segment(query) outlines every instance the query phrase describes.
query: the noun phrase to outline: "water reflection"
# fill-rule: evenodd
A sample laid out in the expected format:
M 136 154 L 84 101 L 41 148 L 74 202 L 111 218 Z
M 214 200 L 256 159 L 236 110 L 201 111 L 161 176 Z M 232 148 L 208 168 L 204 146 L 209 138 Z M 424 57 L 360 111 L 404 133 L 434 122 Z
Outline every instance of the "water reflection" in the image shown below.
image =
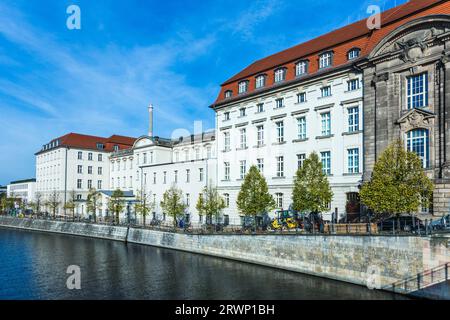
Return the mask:
M 387 299 L 400 298 L 387 293 L 369 290 L 363 287 L 275 269 L 187 253 L 110 241 L 60 235 L 0 229 L 0 299 L 346 299 Z M 69 265 L 80 265 L 82 274 L 81 290 L 68 290 L 65 285 L 68 276 L 65 271 Z

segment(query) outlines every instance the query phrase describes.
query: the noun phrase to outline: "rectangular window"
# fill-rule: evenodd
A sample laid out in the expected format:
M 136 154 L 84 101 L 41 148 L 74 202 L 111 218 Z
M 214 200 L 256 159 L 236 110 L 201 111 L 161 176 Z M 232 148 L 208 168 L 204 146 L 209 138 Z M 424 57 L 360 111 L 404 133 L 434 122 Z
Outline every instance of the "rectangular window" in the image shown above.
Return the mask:
M 166 184 L 167 182 L 167 173 L 165 170 L 163 173 L 163 184 Z
M 326 112 L 321 114 L 321 135 L 323 136 L 327 136 L 331 135 L 331 117 L 330 112 Z
M 199 181 L 202 182 L 203 180 L 203 179 L 204 173 L 203 175 L 204 171 L 203 168 L 199 168 Z
M 229 181 L 230 179 L 230 163 L 228 162 L 224 162 L 224 179 L 225 181 Z
M 277 160 L 277 177 L 284 177 L 284 157 L 282 156 L 278 156 L 276 160 Z
M 275 100 L 276 104 L 275 108 L 280 108 L 284 107 L 284 98 L 279 98 Z
M 259 125 L 258 127 L 257 125 L 257 146 L 260 147 L 264 145 L 264 127 L 263 125 Z
M 348 108 L 348 118 L 349 132 L 354 132 L 359 131 L 359 107 L 350 107 L 352 108 Z
M 230 112 L 224 112 L 224 121 L 226 121 L 230 120 Z
M 143 153 L 143 163 L 146 164 L 147 164 L 147 153 Z
M 186 206 L 188 206 L 189 208 L 190 204 L 190 195 L 188 192 L 186 195 Z
M 347 150 L 348 154 L 348 173 L 352 174 L 357 173 L 359 173 L 359 149 L 357 148 L 353 148 L 355 149 L 349 149 Z
M 242 81 L 240 82 L 239 82 L 238 86 L 238 90 L 239 94 L 241 94 L 247 92 L 248 88 L 248 81 Z
M 246 174 L 246 160 L 241 160 L 240 163 L 240 179 L 244 179 Z
M 98 175 L 102 175 L 102 167 L 98 167 Z
M 284 122 L 282 121 L 278 121 L 280 122 L 276 122 L 277 136 L 277 142 L 279 143 L 283 143 L 284 141 Z
M 97 189 L 100 190 L 102 189 L 102 180 L 98 180 L 97 183 Z
M 80 189 L 82 188 L 82 181 L 83 180 L 79 179 L 77 181 L 77 188 Z
M 224 193 L 226 194 L 223 194 L 224 201 L 225 203 L 225 205 L 228 209 L 230 202 L 230 195 L 228 193 Z
M 276 205 L 278 209 L 282 209 L 283 207 L 283 193 L 276 193 Z
M 412 76 L 407 78 L 407 105 L 408 109 L 420 108 L 428 106 L 428 73 L 423 73 L 423 74 Z
M 321 97 L 324 98 L 322 97 L 327 97 L 331 96 L 331 86 L 328 86 L 321 88 Z
M 321 152 L 321 157 L 322 169 L 324 174 L 329 175 L 331 174 L 331 155 L 330 151 L 326 151 L 328 152 Z
M 224 132 L 224 150 L 226 151 L 230 151 L 231 147 L 230 149 L 230 132 Z
M 157 177 L 157 173 L 155 172 L 153 172 L 153 184 L 156 184 Z
M 307 67 L 308 63 L 306 61 L 302 61 L 296 64 L 296 76 L 300 76 L 307 73 Z
M 174 173 L 174 183 L 178 183 L 178 170 L 175 170 Z
M 260 173 L 263 173 L 264 171 L 264 159 L 262 158 L 258 158 L 257 161 L 257 166 Z
M 264 111 L 264 103 L 261 103 L 257 104 L 257 113 L 265 112 Z
M 82 160 L 82 152 L 80 152 L 82 151 L 78 152 L 77 158 L 79 159 L 77 160 Z
M 306 154 L 297 154 L 297 168 L 299 169 L 303 167 L 303 164 L 306 158 Z
M 196 156 L 196 160 L 199 160 L 201 156 L 200 153 L 200 148 L 196 148 L 195 152 Z
M 241 149 L 245 149 L 247 147 L 246 130 L 247 129 L 244 128 L 240 129 L 240 147 Z
M 189 183 L 190 181 L 190 169 L 186 169 L 186 183 Z
M 92 166 L 88 166 L 88 174 L 92 174 L 92 171 L 93 167 Z
M 306 131 L 306 117 L 299 117 L 301 118 L 297 118 L 298 137 L 298 139 L 302 140 L 306 139 L 307 136 Z
M 98 161 L 101 162 L 103 158 L 102 155 L 103 154 L 98 154 Z
M 306 92 L 302 92 L 302 93 L 297 94 L 297 103 L 305 103 L 306 101 Z
M 88 153 L 88 160 L 91 161 L 93 160 L 93 154 L 92 153 Z
M 245 117 L 246 115 L 246 108 L 242 108 L 238 109 L 240 110 L 240 117 Z
M 348 86 L 348 91 L 354 91 L 359 89 L 359 79 L 352 79 L 347 82 Z
M 82 165 L 78 165 L 77 168 L 77 172 L 78 174 L 82 174 Z

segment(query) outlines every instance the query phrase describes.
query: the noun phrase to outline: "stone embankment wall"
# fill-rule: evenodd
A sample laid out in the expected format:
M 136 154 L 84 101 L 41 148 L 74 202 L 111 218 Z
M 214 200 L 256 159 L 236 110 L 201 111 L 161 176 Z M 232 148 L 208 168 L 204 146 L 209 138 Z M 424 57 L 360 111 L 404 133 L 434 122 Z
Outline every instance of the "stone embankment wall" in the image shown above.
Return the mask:
M 322 235 L 198 235 L 164 232 L 153 230 L 106 226 L 78 223 L 21 219 L 0 216 L 0 226 L 6 227 L 108 239 L 179 250 L 237 260 L 319 276 L 364 285 L 370 283 L 384 286 L 432 268 L 450 261 L 449 238 L 443 238 L 392 236 L 344 236 Z

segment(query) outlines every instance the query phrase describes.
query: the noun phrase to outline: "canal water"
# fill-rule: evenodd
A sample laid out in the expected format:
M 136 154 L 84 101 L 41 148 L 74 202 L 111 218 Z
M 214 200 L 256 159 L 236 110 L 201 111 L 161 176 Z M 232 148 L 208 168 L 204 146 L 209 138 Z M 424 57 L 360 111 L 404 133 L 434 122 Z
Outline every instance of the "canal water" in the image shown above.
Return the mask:
M 370 290 L 360 286 L 244 263 L 182 252 L 105 240 L 99 240 L 72 236 L 4 229 L 0 228 L 0 299 L 238 299 L 401 299 L 402 297 L 383 292 Z M 81 270 L 81 290 L 68 290 L 65 282 L 69 276 L 66 272 L 69 265 L 78 265 Z

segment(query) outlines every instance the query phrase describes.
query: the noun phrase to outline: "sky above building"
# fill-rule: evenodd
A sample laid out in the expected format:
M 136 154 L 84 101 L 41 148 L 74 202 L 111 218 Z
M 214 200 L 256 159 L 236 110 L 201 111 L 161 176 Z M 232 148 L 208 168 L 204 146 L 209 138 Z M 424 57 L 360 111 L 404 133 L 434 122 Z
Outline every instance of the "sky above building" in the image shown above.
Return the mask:
M 379 5 L 384 11 L 407 0 L 245 0 L 185 1 L 135 0 L 70 0 L 1 0 L 0 8 L 0 185 L 16 180 L 35 177 L 35 152 L 52 139 L 70 132 L 104 136 L 115 134 L 139 137 L 148 131 L 147 105 L 151 103 L 155 105 L 154 134 L 170 138 L 173 132 L 194 132 L 194 121 L 201 121 L 203 130 L 214 129 L 214 112 L 207 107 L 216 99 L 222 83 L 254 61 L 368 16 L 367 9 L 369 5 Z M 68 5 L 77 4 L 81 10 L 81 30 L 69 30 L 66 25 Z

